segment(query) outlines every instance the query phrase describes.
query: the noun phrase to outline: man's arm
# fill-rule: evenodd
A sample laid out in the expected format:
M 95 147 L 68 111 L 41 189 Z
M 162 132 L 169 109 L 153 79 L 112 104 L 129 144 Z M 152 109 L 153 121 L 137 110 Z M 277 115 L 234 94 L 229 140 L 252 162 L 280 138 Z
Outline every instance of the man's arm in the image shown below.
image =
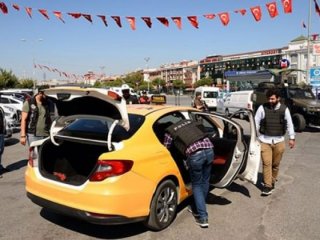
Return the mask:
M 289 147 L 292 148 L 295 146 L 295 134 L 294 127 L 291 116 L 290 112 L 288 108 L 286 108 L 285 113 L 285 118 L 287 126 L 286 125 L 289 137 Z
M 264 110 L 262 104 L 257 110 L 255 116 L 255 123 L 257 132 L 259 132 L 261 120 L 264 119 L 265 115 Z

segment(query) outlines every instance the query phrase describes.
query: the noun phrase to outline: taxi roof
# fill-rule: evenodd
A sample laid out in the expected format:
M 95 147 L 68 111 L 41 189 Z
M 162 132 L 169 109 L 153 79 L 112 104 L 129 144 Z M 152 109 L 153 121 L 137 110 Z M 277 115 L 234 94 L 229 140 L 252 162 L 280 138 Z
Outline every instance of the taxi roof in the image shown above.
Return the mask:
M 184 106 L 178 106 L 166 104 L 162 105 L 152 104 L 133 104 L 131 105 L 127 105 L 127 110 L 129 114 L 137 114 L 145 116 L 153 112 L 164 110 L 167 110 L 168 112 L 174 110 L 180 110 L 184 109 L 185 110 L 190 109 L 195 110 L 195 109 L 190 107 Z

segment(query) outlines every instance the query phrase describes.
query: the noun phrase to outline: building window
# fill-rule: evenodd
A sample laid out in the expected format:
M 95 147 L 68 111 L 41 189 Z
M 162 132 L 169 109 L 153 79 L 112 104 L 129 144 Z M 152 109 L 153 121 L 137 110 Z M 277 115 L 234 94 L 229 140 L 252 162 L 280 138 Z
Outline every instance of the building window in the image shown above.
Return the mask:
M 291 63 L 297 63 L 298 61 L 298 55 L 297 54 L 293 54 L 289 57 L 291 58 Z

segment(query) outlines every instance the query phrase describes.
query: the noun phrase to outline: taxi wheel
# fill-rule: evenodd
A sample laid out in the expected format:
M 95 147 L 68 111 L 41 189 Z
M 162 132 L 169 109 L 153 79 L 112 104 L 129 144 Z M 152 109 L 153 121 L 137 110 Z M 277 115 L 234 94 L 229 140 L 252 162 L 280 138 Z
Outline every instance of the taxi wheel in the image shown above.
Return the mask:
M 176 186 L 172 180 L 166 180 L 159 185 L 153 197 L 151 204 L 150 210 L 150 214 L 148 218 L 144 224 L 149 228 L 158 231 L 163 229 L 167 227 L 171 224 L 174 219 L 176 215 L 177 205 L 177 190 Z

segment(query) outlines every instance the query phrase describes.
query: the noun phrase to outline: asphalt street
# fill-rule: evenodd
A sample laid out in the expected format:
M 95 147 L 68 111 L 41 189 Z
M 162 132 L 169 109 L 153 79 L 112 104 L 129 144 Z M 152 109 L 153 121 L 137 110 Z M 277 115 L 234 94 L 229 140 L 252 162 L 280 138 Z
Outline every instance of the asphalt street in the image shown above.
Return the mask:
M 296 148 L 291 150 L 287 149 L 281 163 L 279 180 L 276 185 L 274 193 L 268 197 L 260 197 L 261 179 L 261 172 L 257 186 L 238 180 L 226 189 L 213 189 L 210 193 L 208 201 L 208 207 L 210 228 L 202 229 L 196 225 L 192 216 L 186 209 L 186 204 L 181 205 L 176 218 L 171 226 L 160 232 L 151 232 L 140 223 L 118 226 L 103 226 L 91 224 L 53 213 L 34 204 L 26 197 L 24 186 L 24 173 L 27 163 L 27 147 L 21 146 L 18 139 L 19 134 L 15 134 L 6 144 L 2 162 L 12 171 L 4 174 L 0 182 L 1 195 L 0 202 L 1 209 L 0 222 L 0 239 L 48 240 L 57 239 L 135 239 L 141 240 L 154 239 L 193 239 L 256 240 L 283 240 L 320 239 L 319 215 L 320 203 L 319 199 L 320 193 L 320 167 L 319 154 L 320 130 L 308 129 L 301 133 L 297 133 Z M 180 105 L 190 104 L 190 96 L 180 96 Z M 168 103 L 175 103 L 174 97 L 168 97 Z

